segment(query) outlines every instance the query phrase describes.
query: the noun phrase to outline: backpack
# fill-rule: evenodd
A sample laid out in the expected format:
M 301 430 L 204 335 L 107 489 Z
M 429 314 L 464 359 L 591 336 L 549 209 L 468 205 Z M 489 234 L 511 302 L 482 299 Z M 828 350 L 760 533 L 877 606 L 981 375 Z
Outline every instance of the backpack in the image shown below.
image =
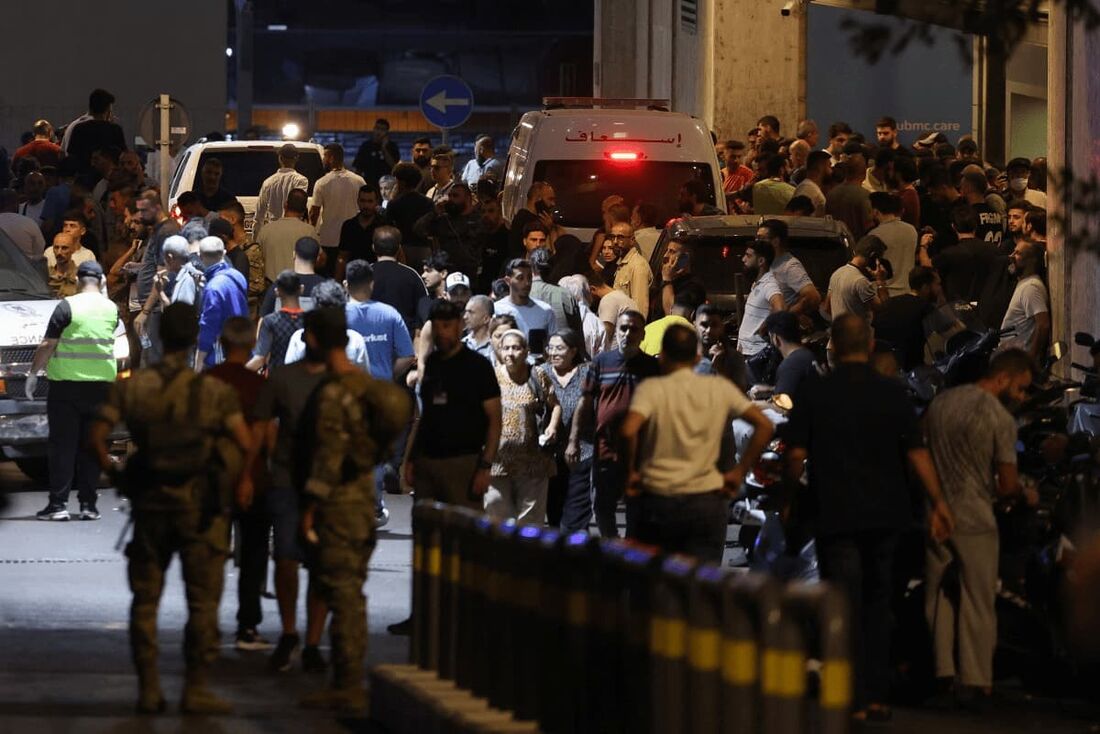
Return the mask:
M 244 246 L 243 250 L 248 259 L 247 290 L 247 300 L 251 302 L 258 299 L 262 299 L 267 289 L 267 285 L 265 277 L 265 262 L 264 255 L 259 243 L 253 242 Z

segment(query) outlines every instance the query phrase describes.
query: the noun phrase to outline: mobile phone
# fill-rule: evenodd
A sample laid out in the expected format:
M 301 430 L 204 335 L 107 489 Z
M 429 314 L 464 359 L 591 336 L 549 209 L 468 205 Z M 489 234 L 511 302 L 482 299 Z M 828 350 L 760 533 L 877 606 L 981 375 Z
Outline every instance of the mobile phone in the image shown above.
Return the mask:
M 675 265 L 674 270 L 684 271 L 690 266 L 690 254 L 687 252 L 681 252 L 678 256 Z

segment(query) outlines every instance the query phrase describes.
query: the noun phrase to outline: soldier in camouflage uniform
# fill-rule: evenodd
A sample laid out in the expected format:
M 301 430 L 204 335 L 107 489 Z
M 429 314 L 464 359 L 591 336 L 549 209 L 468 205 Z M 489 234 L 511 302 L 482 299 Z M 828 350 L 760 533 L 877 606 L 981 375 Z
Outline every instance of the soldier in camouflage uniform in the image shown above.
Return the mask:
M 376 380 L 359 370 L 346 356 L 346 321 L 343 309 L 321 308 L 305 314 L 305 339 L 311 348 L 325 354 L 331 376 L 316 395 L 316 442 L 308 480 L 302 522 L 303 536 L 314 545 L 313 573 L 320 593 L 333 614 L 330 629 L 334 678 L 332 689 L 302 700 L 303 706 L 357 710 L 365 705 L 362 677 L 367 638 L 365 598 L 363 592 L 369 559 L 375 544 L 375 509 L 373 469 L 378 460 L 384 457 L 411 416 L 411 405 L 406 392 L 390 382 Z
M 130 641 L 139 680 L 138 712 L 159 713 L 166 709 L 157 671 L 157 611 L 167 569 L 174 553 L 179 552 L 189 612 L 184 643 L 186 678 L 180 709 L 187 713 L 225 713 L 230 706 L 207 689 L 206 673 L 218 650 L 217 614 L 224 581 L 224 568 L 228 547 L 228 522 L 225 504 L 214 490 L 216 477 L 203 466 L 220 466 L 217 459 L 224 452 L 217 447 L 235 441 L 243 448 L 249 439 L 235 392 L 226 383 L 192 373 L 188 358 L 197 341 L 198 325 L 194 307 L 180 303 L 165 308 L 160 326 L 165 352 L 161 365 L 136 371 L 129 380 L 113 383 L 109 397 L 89 435 L 101 465 L 131 500 L 134 523 L 132 542 L 127 546 L 129 584 L 133 593 L 130 620 Z M 118 422 L 125 423 L 138 449 L 120 472 L 108 456 L 107 435 Z

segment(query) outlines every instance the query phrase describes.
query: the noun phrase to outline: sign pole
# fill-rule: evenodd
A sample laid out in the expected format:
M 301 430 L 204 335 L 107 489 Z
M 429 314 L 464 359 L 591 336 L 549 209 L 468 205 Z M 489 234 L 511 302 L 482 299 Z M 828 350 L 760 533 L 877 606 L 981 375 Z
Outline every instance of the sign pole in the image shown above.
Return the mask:
M 441 145 L 445 146 L 449 146 L 450 144 L 449 128 L 440 128 L 441 132 Z
M 157 144 L 159 151 L 159 183 L 161 192 L 162 206 L 167 212 L 169 197 L 169 164 L 170 154 L 169 150 L 171 137 L 170 130 L 170 109 L 171 105 L 169 95 L 161 93 L 159 97 L 158 107 L 160 112 L 160 119 Z

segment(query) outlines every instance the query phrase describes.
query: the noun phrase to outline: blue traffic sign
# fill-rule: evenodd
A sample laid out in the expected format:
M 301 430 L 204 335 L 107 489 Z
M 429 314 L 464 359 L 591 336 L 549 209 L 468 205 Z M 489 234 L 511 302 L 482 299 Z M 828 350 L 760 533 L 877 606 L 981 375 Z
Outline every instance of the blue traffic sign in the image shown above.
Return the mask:
M 434 78 L 425 84 L 420 95 L 420 110 L 429 123 L 443 129 L 453 128 L 462 125 L 470 116 L 473 105 L 473 93 L 469 86 L 460 78 L 450 75 L 442 75 Z

